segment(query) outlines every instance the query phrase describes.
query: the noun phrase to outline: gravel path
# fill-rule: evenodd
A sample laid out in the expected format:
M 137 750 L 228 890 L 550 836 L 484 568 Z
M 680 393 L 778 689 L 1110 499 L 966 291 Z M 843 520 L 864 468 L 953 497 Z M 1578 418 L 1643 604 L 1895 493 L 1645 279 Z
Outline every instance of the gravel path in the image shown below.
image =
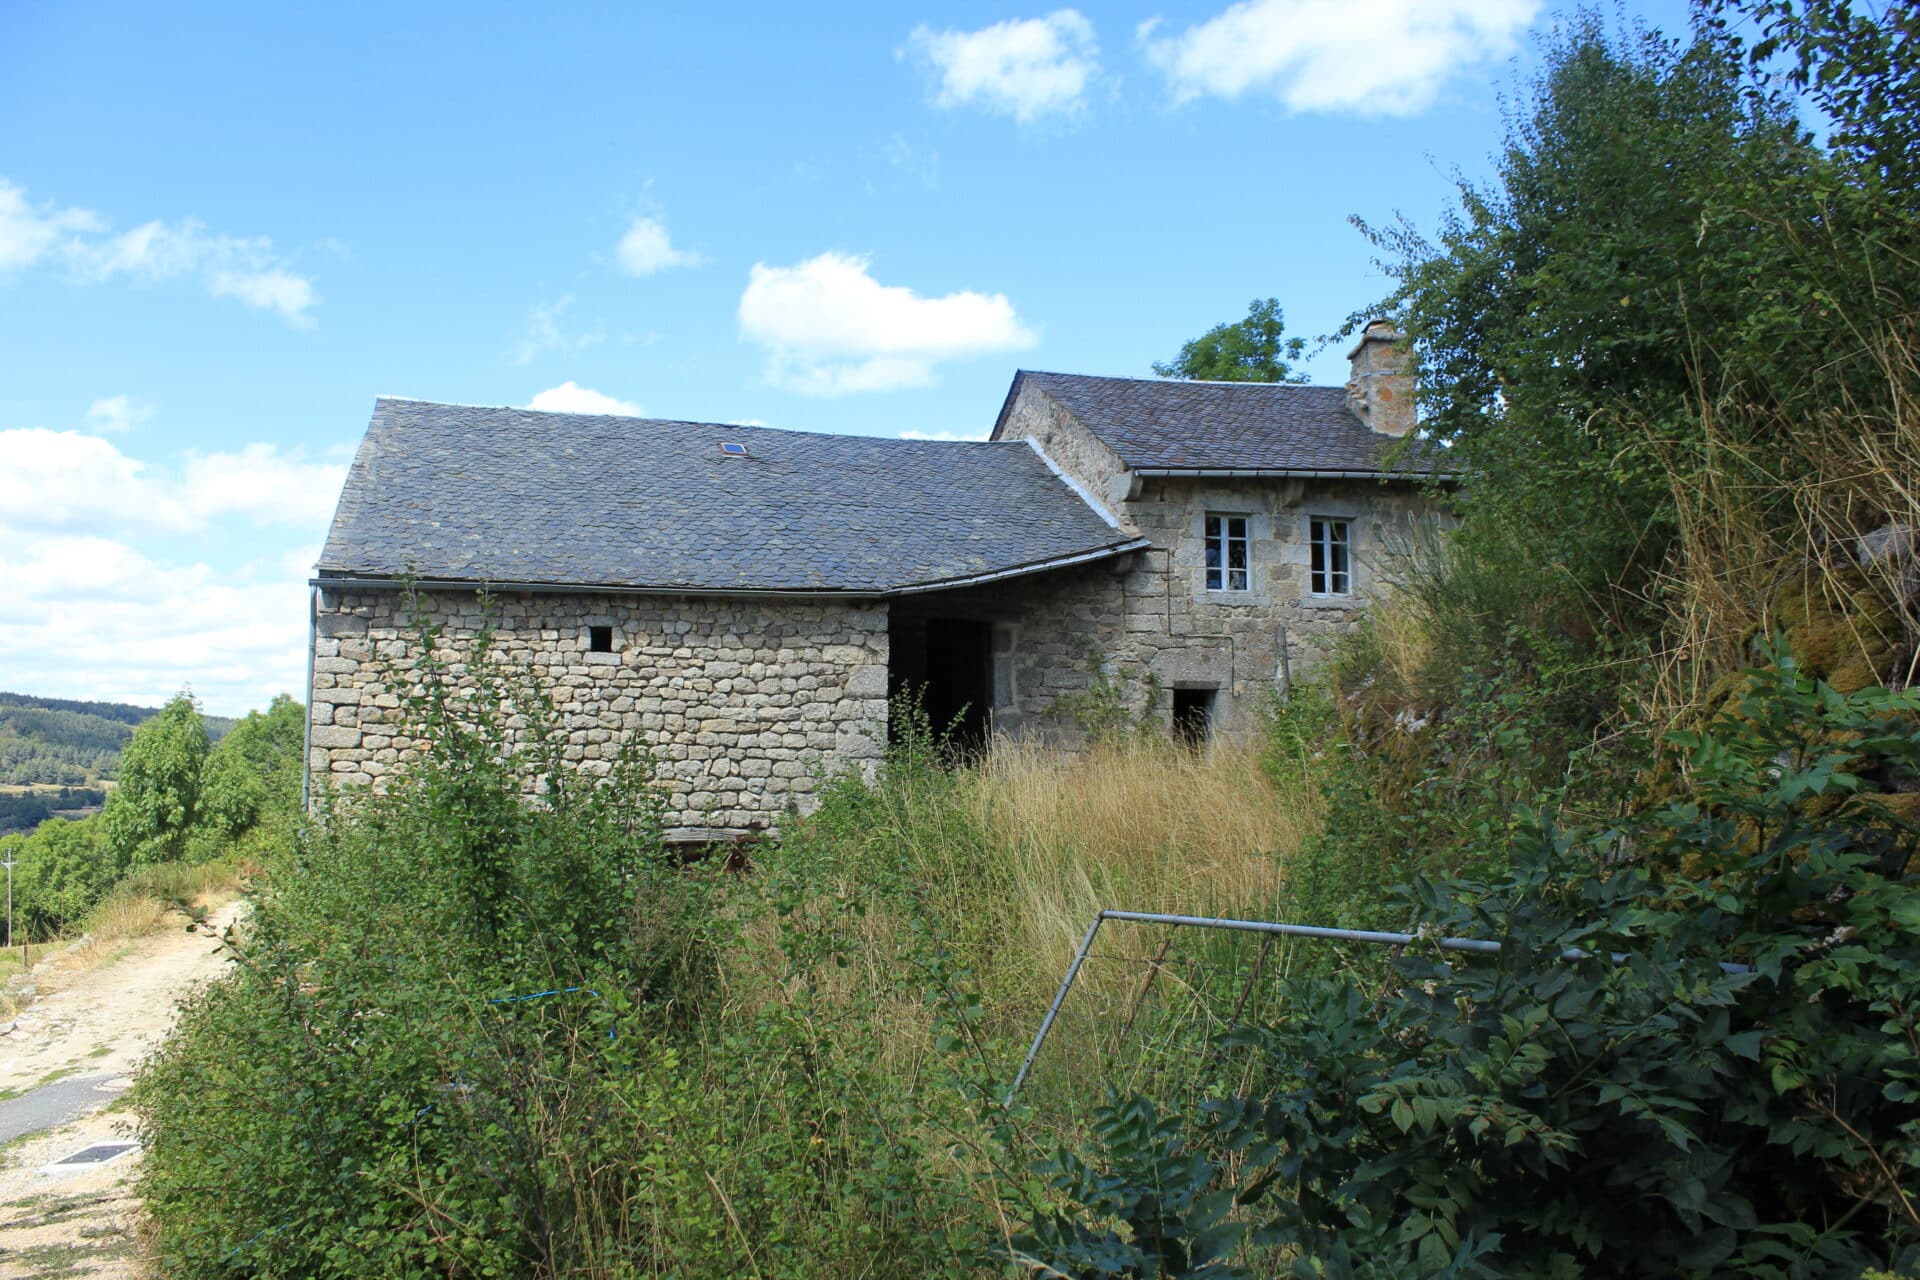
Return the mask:
M 216 936 L 182 928 L 138 940 L 57 953 L 33 969 L 33 982 L 42 994 L 0 1039 L 0 1095 L 13 1095 L 0 1102 L 0 1276 L 30 1280 L 39 1277 L 138 1277 L 140 1272 L 136 1236 L 138 1204 L 131 1189 L 138 1153 L 96 1168 L 47 1175 L 41 1168 L 90 1144 L 131 1139 L 134 1125 L 122 1099 L 134 1070 L 170 1028 L 178 1000 L 195 986 L 220 976 L 225 967 Z M 233 901 L 209 915 L 214 935 L 237 919 L 243 904 Z

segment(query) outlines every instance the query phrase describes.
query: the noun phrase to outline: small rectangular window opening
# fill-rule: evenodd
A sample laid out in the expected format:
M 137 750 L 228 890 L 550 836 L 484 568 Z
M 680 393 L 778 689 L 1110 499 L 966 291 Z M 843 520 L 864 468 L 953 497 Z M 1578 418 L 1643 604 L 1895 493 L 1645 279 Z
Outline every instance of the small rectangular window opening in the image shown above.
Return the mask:
M 1216 689 L 1181 689 L 1177 688 L 1172 691 L 1172 729 L 1175 740 L 1191 746 L 1201 746 L 1210 739 Z
M 720 442 L 720 448 L 723 454 L 729 456 L 743 457 L 748 456 L 748 449 L 745 444 L 733 442 Z
M 1208 514 L 1205 519 L 1206 590 L 1214 591 L 1244 592 L 1250 590 L 1248 524 L 1246 516 Z
M 1310 593 L 1316 595 L 1347 595 L 1352 594 L 1350 521 L 1321 517 L 1312 517 L 1309 523 L 1310 563 Z
M 589 652 L 602 653 L 613 653 L 613 628 L 609 625 L 589 625 L 588 630 Z

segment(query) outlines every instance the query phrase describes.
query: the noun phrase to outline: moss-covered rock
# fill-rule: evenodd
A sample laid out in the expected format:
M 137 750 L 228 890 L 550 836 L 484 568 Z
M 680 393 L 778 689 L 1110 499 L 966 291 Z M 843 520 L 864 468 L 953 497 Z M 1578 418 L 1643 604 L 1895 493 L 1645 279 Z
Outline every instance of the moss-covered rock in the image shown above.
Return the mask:
M 1783 634 L 1801 671 L 1824 680 L 1839 693 L 1850 694 L 1887 680 L 1909 640 L 1899 613 L 1883 589 L 1858 569 L 1822 570 L 1812 568 L 1792 578 L 1775 593 L 1770 608 L 1774 628 Z

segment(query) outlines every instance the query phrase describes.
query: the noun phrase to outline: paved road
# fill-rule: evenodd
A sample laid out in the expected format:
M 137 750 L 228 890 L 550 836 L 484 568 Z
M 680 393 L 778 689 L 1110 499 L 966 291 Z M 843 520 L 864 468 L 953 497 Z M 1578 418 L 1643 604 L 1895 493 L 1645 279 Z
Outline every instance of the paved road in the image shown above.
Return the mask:
M 0 1102 L 0 1146 L 17 1138 L 54 1128 L 104 1107 L 120 1095 L 120 1091 L 99 1088 L 115 1078 L 105 1074 L 62 1079 L 29 1091 L 17 1097 Z

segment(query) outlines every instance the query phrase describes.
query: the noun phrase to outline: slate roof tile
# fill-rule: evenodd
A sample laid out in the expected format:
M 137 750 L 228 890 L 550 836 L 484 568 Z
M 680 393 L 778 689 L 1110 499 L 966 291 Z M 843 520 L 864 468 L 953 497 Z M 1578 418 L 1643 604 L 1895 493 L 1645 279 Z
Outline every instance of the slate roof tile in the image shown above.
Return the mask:
M 1263 383 L 1228 383 L 1108 377 L 1021 370 L 1008 400 L 1018 395 L 1022 383 L 1037 388 L 1063 406 L 1112 449 L 1127 467 L 1317 471 L 1374 471 L 1382 469 L 1396 440 L 1370 430 L 1347 406 L 1345 388 Z M 1405 459 L 1393 458 L 1393 470 L 1420 472 L 1428 468 L 1416 446 Z
M 320 578 L 414 575 L 426 579 L 715 591 L 882 592 L 1124 549 L 1136 544 L 1075 494 L 1026 443 L 917 441 L 672 421 L 451 405 L 382 398 L 348 476 L 319 565 Z M 723 456 L 721 440 L 745 443 L 748 457 Z

